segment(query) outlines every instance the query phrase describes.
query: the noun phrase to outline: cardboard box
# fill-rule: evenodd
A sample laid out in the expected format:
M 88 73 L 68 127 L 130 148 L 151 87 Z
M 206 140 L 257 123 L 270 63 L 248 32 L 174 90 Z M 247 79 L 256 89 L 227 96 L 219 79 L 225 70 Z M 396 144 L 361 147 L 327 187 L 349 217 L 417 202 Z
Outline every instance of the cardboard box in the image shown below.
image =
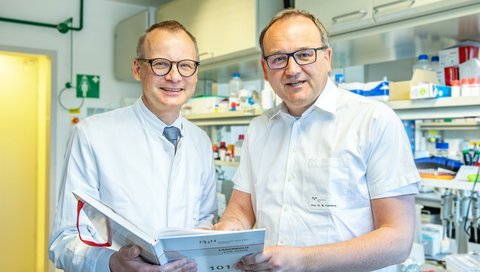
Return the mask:
M 410 100 L 410 87 L 411 81 L 407 80 L 409 81 L 391 82 L 390 81 L 389 89 L 390 87 L 389 94 L 389 99 L 390 101 L 403 100 Z

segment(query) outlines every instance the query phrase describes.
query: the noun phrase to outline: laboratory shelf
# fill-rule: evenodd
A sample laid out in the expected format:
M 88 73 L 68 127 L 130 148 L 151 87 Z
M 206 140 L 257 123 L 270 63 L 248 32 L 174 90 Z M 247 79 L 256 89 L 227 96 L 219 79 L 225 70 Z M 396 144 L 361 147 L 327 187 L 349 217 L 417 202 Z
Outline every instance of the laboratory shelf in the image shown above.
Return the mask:
M 216 166 L 221 166 L 234 167 L 238 167 L 239 163 L 240 162 L 234 161 L 227 161 L 215 160 L 214 162 Z
M 456 121 L 452 122 L 427 122 L 417 123 L 417 128 L 421 130 L 456 130 L 454 131 L 463 130 L 476 130 L 480 128 L 480 122 L 474 120 L 470 120 L 458 119 Z
M 439 192 L 433 191 L 434 192 L 424 193 L 421 192 L 415 196 L 415 202 L 426 207 L 441 208 L 441 195 Z
M 398 114 L 401 119 L 406 120 L 429 119 L 455 118 L 474 117 L 480 116 L 480 96 L 463 96 L 461 97 L 453 97 L 430 99 L 404 100 L 398 101 L 389 101 L 387 104 Z
M 422 186 L 427 186 L 441 188 L 453 189 L 462 190 L 466 190 L 471 191 L 473 187 L 474 183 L 472 182 L 457 180 L 453 179 L 453 180 L 431 179 L 427 179 L 423 178 L 421 182 Z M 480 192 L 480 184 L 475 185 L 475 191 Z
M 182 115 L 187 119 L 199 126 L 204 126 L 227 125 L 247 125 L 250 123 L 251 119 L 261 114 L 263 110 L 259 109 L 253 109 L 255 110 L 243 111 L 236 111 L 222 112 L 212 113 L 198 114 Z

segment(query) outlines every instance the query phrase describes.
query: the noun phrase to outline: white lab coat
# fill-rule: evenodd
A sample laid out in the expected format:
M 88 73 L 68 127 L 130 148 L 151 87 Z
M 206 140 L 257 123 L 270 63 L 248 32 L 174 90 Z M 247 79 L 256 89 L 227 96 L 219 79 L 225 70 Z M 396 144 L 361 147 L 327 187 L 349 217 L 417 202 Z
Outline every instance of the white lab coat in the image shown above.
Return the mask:
M 109 258 L 114 251 L 110 249 L 90 247 L 80 241 L 75 227 L 76 219 L 76 200 L 71 192 L 75 190 L 83 191 L 99 199 L 146 232 L 152 235 L 162 227 L 183 227 L 187 228 L 210 227 L 216 208 L 216 192 L 215 173 L 211 143 L 206 133 L 183 117 L 179 117 L 173 124 L 181 129 L 181 138 L 178 143 L 176 155 L 174 147 L 162 134 L 165 124 L 146 108 L 140 98 L 134 105 L 87 118 L 74 127 L 66 158 L 55 222 L 49 242 L 49 257 L 60 268 L 70 271 L 109 271 L 108 264 Z M 87 238 L 85 234 L 82 230 L 82 238 Z

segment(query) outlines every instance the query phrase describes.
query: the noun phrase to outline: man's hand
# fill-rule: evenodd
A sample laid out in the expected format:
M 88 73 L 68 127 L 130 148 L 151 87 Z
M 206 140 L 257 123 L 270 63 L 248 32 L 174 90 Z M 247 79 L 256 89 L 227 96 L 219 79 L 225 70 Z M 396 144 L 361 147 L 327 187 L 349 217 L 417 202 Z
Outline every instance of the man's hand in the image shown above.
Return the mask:
M 141 259 L 140 254 L 140 248 L 136 246 L 129 247 L 122 247 L 119 251 L 114 253 L 111 257 L 109 262 L 110 266 L 110 270 L 113 272 L 136 271 L 153 272 L 197 272 L 197 267 L 196 263 L 192 260 L 185 259 L 181 259 L 161 266 L 148 264 Z
M 293 272 L 298 271 L 305 271 L 306 265 L 303 261 L 303 250 L 297 247 L 283 246 L 271 246 L 273 247 L 268 247 L 262 252 L 245 256 L 236 264 L 236 268 L 246 271 L 289 271 Z
M 237 231 L 244 230 L 243 223 L 242 225 L 241 221 L 235 218 L 231 218 L 225 219 L 222 218 L 222 220 L 213 226 L 213 229 L 216 230 L 222 230 Z

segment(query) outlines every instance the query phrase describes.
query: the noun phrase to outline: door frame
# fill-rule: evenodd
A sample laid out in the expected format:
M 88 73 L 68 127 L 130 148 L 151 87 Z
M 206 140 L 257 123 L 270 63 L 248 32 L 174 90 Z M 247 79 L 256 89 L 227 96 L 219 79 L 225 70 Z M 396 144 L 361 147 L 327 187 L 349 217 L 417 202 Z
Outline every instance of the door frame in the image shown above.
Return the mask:
M 48 243 L 48 235 L 53 224 L 57 202 L 56 200 L 57 192 L 57 181 L 56 166 L 57 158 L 56 154 L 57 146 L 56 147 L 57 139 L 57 92 L 57 53 L 56 51 L 22 47 L 12 46 L 7 46 L 0 44 L 0 51 L 23 54 L 46 55 L 51 59 L 51 76 L 50 105 L 50 120 L 49 137 L 50 135 L 49 144 L 49 164 L 48 175 L 46 183 L 47 186 L 46 191 L 48 202 L 46 208 L 46 223 L 49 225 L 45 226 L 46 229 L 47 241 Z M 45 256 L 45 267 L 46 271 L 50 271 L 50 265 L 48 260 L 48 256 Z

